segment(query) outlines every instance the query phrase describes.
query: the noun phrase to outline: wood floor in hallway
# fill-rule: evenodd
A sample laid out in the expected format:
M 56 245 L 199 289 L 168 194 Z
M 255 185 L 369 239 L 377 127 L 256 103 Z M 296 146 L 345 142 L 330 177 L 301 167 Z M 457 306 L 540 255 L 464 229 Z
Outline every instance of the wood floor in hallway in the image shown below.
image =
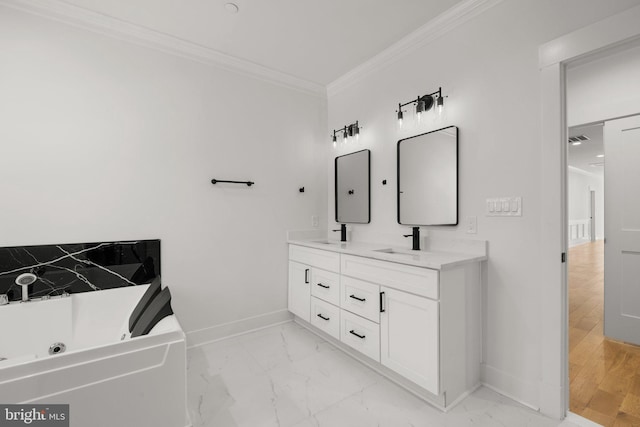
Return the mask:
M 607 339 L 603 335 L 603 317 L 604 245 L 602 241 L 587 243 L 569 249 L 569 335 L 570 411 L 608 427 L 635 426 L 640 427 L 640 347 Z

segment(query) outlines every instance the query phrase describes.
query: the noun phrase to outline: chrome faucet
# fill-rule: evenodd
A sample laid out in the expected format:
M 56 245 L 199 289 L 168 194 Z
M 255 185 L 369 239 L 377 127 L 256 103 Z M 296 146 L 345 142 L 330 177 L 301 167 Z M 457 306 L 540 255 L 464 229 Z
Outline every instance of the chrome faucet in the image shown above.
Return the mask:
M 18 276 L 15 280 L 15 284 L 16 284 L 22 287 L 22 299 L 21 297 L 22 302 L 28 302 L 29 300 L 28 289 L 29 285 L 33 284 L 37 280 L 37 276 L 32 273 L 23 273 Z
M 420 232 L 419 227 L 412 227 L 412 234 L 402 235 L 405 237 L 410 237 L 410 235 L 413 239 L 412 242 L 412 250 L 420 250 Z

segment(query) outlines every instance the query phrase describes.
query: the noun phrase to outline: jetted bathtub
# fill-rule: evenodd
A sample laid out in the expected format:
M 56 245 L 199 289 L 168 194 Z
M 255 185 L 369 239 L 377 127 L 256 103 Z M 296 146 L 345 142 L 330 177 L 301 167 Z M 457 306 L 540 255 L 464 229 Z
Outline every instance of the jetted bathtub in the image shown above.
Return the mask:
M 74 427 L 179 427 L 190 426 L 186 408 L 186 344 L 185 335 L 174 315 L 165 317 L 145 336 L 131 338 L 128 329 L 129 316 L 149 285 L 140 285 L 100 291 L 80 293 L 68 296 L 0 306 L 0 403 L 49 404 L 70 404 L 70 425 Z

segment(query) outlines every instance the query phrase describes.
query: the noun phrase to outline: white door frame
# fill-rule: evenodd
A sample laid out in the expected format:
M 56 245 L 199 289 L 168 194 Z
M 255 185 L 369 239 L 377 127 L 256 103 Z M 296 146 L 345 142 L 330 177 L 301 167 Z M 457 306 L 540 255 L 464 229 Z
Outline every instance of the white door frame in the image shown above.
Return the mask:
M 567 232 L 567 132 L 565 88 L 566 77 L 565 68 L 568 63 L 628 43 L 640 40 L 640 5 L 573 32 L 540 46 L 539 55 L 542 112 L 541 147 L 541 224 L 541 246 L 539 267 L 541 336 L 541 374 L 539 396 L 540 412 L 559 420 L 566 415 L 569 403 L 568 356 L 568 293 L 566 263 L 561 263 L 561 254 L 568 251 Z

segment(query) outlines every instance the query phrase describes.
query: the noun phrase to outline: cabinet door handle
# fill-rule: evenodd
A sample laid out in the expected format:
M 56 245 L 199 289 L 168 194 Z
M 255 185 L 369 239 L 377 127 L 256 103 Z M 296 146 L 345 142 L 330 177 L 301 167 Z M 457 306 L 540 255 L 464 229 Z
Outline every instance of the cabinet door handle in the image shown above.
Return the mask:
M 307 269 L 309 268 L 305 269 L 305 284 L 308 284 L 309 282 L 309 276 L 308 278 L 309 273 L 309 269 Z
M 331 288 L 329 287 L 331 286 L 324 285 L 321 283 L 317 283 L 317 286 L 327 289 Z
M 385 302 L 385 292 L 383 291 L 381 292 L 380 293 L 380 312 L 382 313 L 386 311 Z
M 357 333 L 353 330 L 348 331 L 353 335 L 354 335 L 359 338 L 361 339 L 365 339 L 366 337 L 365 335 L 361 335 Z
M 329 317 L 325 317 L 321 314 L 320 313 L 316 316 L 326 321 L 329 321 L 330 319 Z
M 363 302 L 367 301 L 366 300 L 366 298 L 360 298 L 352 294 L 351 296 L 350 294 L 350 298 Z

